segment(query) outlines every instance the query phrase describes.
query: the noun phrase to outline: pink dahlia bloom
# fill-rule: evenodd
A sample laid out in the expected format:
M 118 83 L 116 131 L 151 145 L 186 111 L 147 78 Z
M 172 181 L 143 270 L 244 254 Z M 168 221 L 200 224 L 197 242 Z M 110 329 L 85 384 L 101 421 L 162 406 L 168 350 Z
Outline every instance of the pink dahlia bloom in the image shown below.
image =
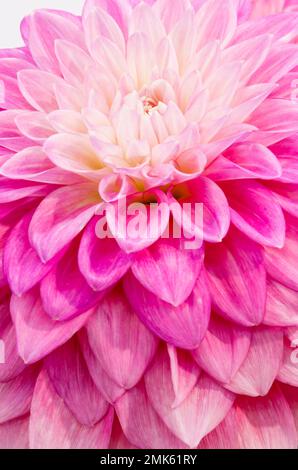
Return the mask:
M 25 47 L 0 52 L 1 101 L 0 126 L 1 303 L 0 332 L 3 359 L 0 369 L 0 447 L 29 448 L 297 448 L 298 386 L 298 158 L 298 1 L 202 0 L 162 0 L 142 2 L 123 0 L 87 0 L 81 18 L 59 11 L 39 10 L 23 20 L 21 28 Z M 152 237 L 131 237 L 126 230 L 118 230 L 109 211 L 103 220 L 111 235 L 100 239 L 97 229 L 104 202 L 114 209 L 121 201 L 130 202 L 155 202 L 155 210 L 163 203 L 162 217 L 151 211 L 145 226 L 152 228 Z M 186 203 L 203 205 L 203 220 L 186 227 L 200 238 L 199 246 L 186 249 L 183 239 L 161 237 L 177 217 L 177 208 Z

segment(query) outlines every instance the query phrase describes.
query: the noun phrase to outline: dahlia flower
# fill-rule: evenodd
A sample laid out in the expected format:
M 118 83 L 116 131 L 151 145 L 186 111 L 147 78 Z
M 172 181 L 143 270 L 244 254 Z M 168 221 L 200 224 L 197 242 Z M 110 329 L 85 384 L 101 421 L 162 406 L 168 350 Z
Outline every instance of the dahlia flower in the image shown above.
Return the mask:
M 1 107 L 0 118 L 1 315 L 0 330 L 3 357 L 0 366 L 0 448 L 296 448 L 298 443 L 298 183 L 298 0 L 147 0 L 86 0 L 81 17 L 55 10 L 37 10 L 23 20 L 21 27 L 24 47 L 0 52 Z M 150 236 L 131 236 L 127 229 L 131 215 L 119 231 L 115 208 L 124 203 L 124 213 L 134 202 L 145 206 Z M 199 203 L 203 216 L 196 221 L 179 220 L 177 208 Z M 186 246 L 187 235 L 197 237 L 197 246 Z M 170 230 L 174 225 L 184 229 L 180 239 Z M 99 223 L 108 233 L 102 238 L 98 232 Z

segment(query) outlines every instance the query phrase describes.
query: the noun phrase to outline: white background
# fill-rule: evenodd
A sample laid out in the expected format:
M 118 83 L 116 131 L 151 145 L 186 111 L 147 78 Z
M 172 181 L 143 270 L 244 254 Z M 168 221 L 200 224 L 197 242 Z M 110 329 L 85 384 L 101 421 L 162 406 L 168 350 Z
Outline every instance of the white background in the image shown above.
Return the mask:
M 41 8 L 49 8 L 66 10 L 73 13 L 77 14 L 81 13 L 84 0 L 1 0 L 0 29 L 0 48 L 18 47 L 22 46 L 22 42 L 19 30 L 19 26 L 22 18 L 34 10 Z

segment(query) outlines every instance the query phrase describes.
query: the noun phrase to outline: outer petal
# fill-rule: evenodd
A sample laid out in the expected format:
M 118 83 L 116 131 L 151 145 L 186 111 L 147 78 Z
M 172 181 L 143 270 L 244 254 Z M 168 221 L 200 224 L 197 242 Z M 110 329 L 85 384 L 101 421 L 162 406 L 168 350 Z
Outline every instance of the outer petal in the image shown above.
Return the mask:
M 158 415 L 152 406 L 147 396 L 145 386 L 141 383 L 124 394 L 117 402 L 115 408 L 123 431 L 128 440 L 137 447 L 145 449 L 176 449 L 188 447 L 174 436 Z
M 23 361 L 18 354 L 16 336 L 15 329 L 13 323 L 11 322 L 9 310 L 9 304 L 3 303 L 0 308 L 0 337 L 3 342 L 4 346 L 4 363 L 0 362 L 0 382 L 5 382 L 10 380 L 14 378 L 20 374 L 24 370 L 25 366 Z
M 27 363 L 32 363 L 37 361 L 45 356 L 72 337 L 84 324 L 92 312 L 91 310 L 67 322 L 54 322 L 44 311 L 40 300 L 38 291 L 32 290 L 21 297 L 12 296 L 11 305 L 11 313 L 16 330 L 19 353 L 23 360 Z
M 175 397 L 169 364 L 169 357 L 165 348 L 156 358 L 152 366 L 145 375 L 145 383 L 149 399 L 159 415 L 175 435 L 190 447 L 195 447 L 205 435 L 218 425 L 228 412 L 232 405 L 234 398 L 233 394 L 228 393 L 211 379 L 207 377 L 201 377 L 183 402 L 177 406 L 173 407 Z
M 54 320 L 65 321 L 93 307 L 103 296 L 105 292 L 95 292 L 87 283 L 79 269 L 77 260 L 78 252 L 78 245 L 75 241 L 56 265 L 42 280 L 40 286 L 40 293 L 45 312 Z
M 272 193 L 267 189 L 258 183 L 250 180 L 238 181 L 223 183 L 221 185 L 228 199 L 231 209 L 231 219 L 236 227 L 258 243 L 279 248 L 283 247 L 285 236 L 285 223 L 283 213 L 280 206 L 276 201 Z
M 63 16 L 53 11 L 41 10 L 37 10 L 27 19 L 26 24 L 27 31 L 26 34 L 29 48 L 34 60 L 40 69 L 59 74 L 60 72 L 54 48 L 55 40 L 62 38 L 81 44 L 83 40 L 82 37 L 82 32 L 78 25 L 78 23 L 73 20 L 71 16 Z
M 109 443 L 113 420 L 113 410 L 111 407 L 105 416 L 99 423 L 92 427 L 83 426 L 76 420 L 60 398 L 56 393 L 50 381 L 46 371 L 42 371 L 38 378 L 33 397 L 31 410 L 30 427 L 30 449 L 94 449 L 107 448 Z
M 86 326 L 91 347 L 103 368 L 113 381 L 123 388 L 128 389 L 134 386 L 140 379 L 155 353 L 157 344 L 157 340 L 140 321 L 131 309 L 121 290 L 115 290 L 103 300 L 99 306 L 96 313 L 91 317 Z
M 79 331 L 79 339 L 82 352 L 89 370 L 89 372 L 93 380 L 97 387 L 105 398 L 109 403 L 114 404 L 120 396 L 121 396 L 125 393 L 125 389 L 114 382 L 110 377 L 105 371 L 92 349 L 89 343 L 88 336 L 85 328 Z
M 31 244 L 36 250 L 43 262 L 50 260 L 81 231 L 94 214 L 98 200 L 96 189 L 91 183 L 85 183 L 78 185 L 74 185 L 70 187 L 61 188 L 53 192 L 41 202 L 34 214 L 29 229 L 29 236 Z
M 281 390 L 278 386 L 274 386 L 266 397 L 254 398 L 240 397 L 235 401 L 235 405 L 222 423 L 211 433 L 206 437 L 202 443 L 201 447 L 205 448 L 236 449 L 234 448 L 249 449 L 288 449 L 297 447 L 297 434 L 292 413 L 290 408 Z
M 167 345 L 167 349 L 170 361 L 170 365 L 171 377 L 175 399 L 172 405 L 174 407 L 178 406 L 185 400 L 192 390 L 196 384 L 201 372 L 194 360 L 191 357 L 190 352 L 178 349 L 170 345 Z
M 106 289 L 117 282 L 127 271 L 131 264 L 130 257 L 123 251 L 120 248 L 113 238 L 105 238 L 99 239 L 96 234 L 96 226 L 98 219 L 94 218 L 88 225 L 84 231 L 79 250 L 78 259 L 80 269 L 86 280 L 92 289 L 100 291 Z
M 267 282 L 267 293 L 266 310 L 264 320 L 265 324 L 273 326 L 292 326 L 298 324 L 298 292 L 293 290 L 274 280 L 269 278 Z
M 134 275 L 142 284 L 147 289 L 161 299 L 175 306 L 177 306 L 184 302 L 190 295 L 194 287 L 202 266 L 203 260 L 203 249 L 198 249 L 194 250 L 188 249 L 183 246 L 184 240 L 172 238 L 170 239 L 161 239 L 149 248 L 138 253 L 133 257 L 132 271 Z M 177 283 L 177 273 L 184 273 Z
M 198 349 L 193 352 L 193 356 L 199 365 L 210 375 L 217 380 L 224 383 L 230 382 L 242 364 L 249 350 L 251 338 L 251 333 L 249 329 L 242 328 L 218 318 L 214 317 L 210 321 L 208 329 L 202 342 Z
M 297 218 L 287 215 L 286 218 L 286 238 L 284 247 L 280 249 L 272 248 L 267 248 L 265 251 L 265 262 L 268 273 L 275 279 L 281 283 L 292 289 L 298 290 L 298 278 L 297 255 L 297 246 L 298 224 Z
M 178 347 L 189 349 L 195 349 L 200 343 L 205 333 L 208 326 L 210 314 L 210 300 L 204 272 L 202 272 L 197 281 L 195 288 L 187 300 L 177 308 L 168 303 L 161 300 L 154 295 L 142 286 L 132 275 L 128 275 L 125 279 L 125 288 L 126 294 L 133 308 L 145 325 L 164 340 Z
M 37 371 L 35 367 L 29 367 L 22 373 L 15 378 L 7 382 L 0 383 L 0 424 L 24 415 L 28 413 L 30 409 L 30 405 L 31 401 L 37 374 Z
M 24 417 L 18 418 L 7 422 L 0 425 L 0 449 L 5 449 L 9 450 L 14 449 L 29 449 L 29 416 Z
M 103 398 L 90 376 L 83 356 L 80 350 L 80 346 L 78 340 L 74 338 L 49 355 L 44 362 L 50 379 L 56 391 L 80 423 L 87 426 L 93 426 L 104 417 L 108 410 L 108 404 Z
M 36 252 L 31 246 L 28 237 L 28 229 L 32 217 L 32 213 L 29 213 L 18 222 L 11 232 L 5 245 L 3 263 L 4 261 L 4 270 L 9 284 L 12 290 L 16 295 L 20 295 L 29 290 L 43 278 L 53 267 L 57 261 L 57 256 L 45 264 L 41 262 Z
M 231 381 L 226 387 L 236 393 L 252 396 L 266 395 L 269 391 L 278 373 L 281 364 L 283 349 L 283 335 L 281 330 L 260 326 L 253 331 L 250 348 L 246 358 L 238 371 Z
M 207 269 L 210 289 L 214 306 L 218 312 L 224 316 L 245 326 L 251 326 L 261 323 L 265 313 L 266 291 L 266 273 L 264 265 L 263 254 L 260 247 L 238 231 L 231 231 L 229 235 L 221 245 L 216 245 L 212 246 L 207 250 L 205 264 Z

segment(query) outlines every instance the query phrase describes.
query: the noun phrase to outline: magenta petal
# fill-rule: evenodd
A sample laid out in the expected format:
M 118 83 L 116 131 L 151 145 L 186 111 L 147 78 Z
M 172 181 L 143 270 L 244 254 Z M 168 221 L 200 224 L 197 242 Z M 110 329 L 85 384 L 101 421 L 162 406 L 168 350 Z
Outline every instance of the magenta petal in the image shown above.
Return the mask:
M 297 434 L 292 413 L 288 404 L 278 386 L 274 386 L 270 392 L 266 397 L 252 400 L 242 397 L 237 401 L 238 406 L 239 428 L 243 437 L 244 445 L 243 447 L 248 449 L 255 448 L 272 448 L 270 449 L 283 448 L 288 449 L 297 447 Z
M 5 245 L 4 252 L 4 270 L 11 289 L 16 295 L 20 295 L 29 290 L 43 278 L 53 267 L 57 261 L 57 257 L 45 264 L 41 262 L 36 252 L 31 246 L 28 237 L 28 229 L 32 217 L 32 213 L 29 213 L 18 222 L 11 232 Z
M 234 406 L 223 422 L 212 432 L 205 438 L 200 447 L 212 449 L 218 448 L 223 449 L 297 449 L 297 434 L 291 409 L 280 387 L 275 385 L 265 397 L 252 398 L 246 397 L 240 397 L 236 399 Z
M 167 345 L 167 349 L 170 361 L 171 378 L 173 387 L 174 394 L 175 398 L 172 405 L 174 407 L 179 406 L 187 397 L 191 392 L 196 384 L 201 372 L 200 369 L 192 358 L 190 352 L 180 349 L 173 347 L 175 346 Z
M 183 246 L 185 240 L 170 238 L 172 239 L 164 239 L 160 238 L 154 245 L 136 254 L 133 259 L 132 270 L 135 277 L 140 281 L 143 286 L 162 300 L 171 304 L 177 306 L 184 302 L 189 296 L 194 288 L 198 276 L 202 267 L 204 253 L 202 249 L 188 249 Z M 178 271 L 184 274 L 177 280 L 177 275 Z
M 217 311 L 225 317 L 234 321 L 244 326 L 250 326 L 257 325 L 262 322 L 265 313 L 266 291 L 266 273 L 264 265 L 263 255 L 261 247 L 239 232 L 233 230 L 221 245 L 214 245 L 207 250 L 205 262 L 208 274 L 209 283 L 213 304 Z
M 41 10 L 37 10 L 26 20 L 26 33 L 28 45 L 33 58 L 37 65 L 42 69 L 51 72 L 59 74 L 60 70 L 55 55 L 54 45 L 56 40 L 61 38 L 71 40 L 75 43 L 79 41 L 82 36 L 81 30 L 78 25 L 77 22 L 72 19 L 71 15 L 64 15 L 58 14 L 54 11 Z
M 86 280 L 92 289 L 100 291 L 106 289 L 116 283 L 127 271 L 131 265 L 131 261 L 128 255 L 123 251 L 120 248 L 113 238 L 105 238 L 99 239 L 96 234 L 96 227 L 97 219 L 94 218 L 88 225 L 84 231 L 80 245 L 78 257 L 79 267 Z
M 107 295 L 101 302 L 97 309 L 96 313 L 91 316 L 86 326 L 90 345 L 98 360 L 105 371 L 118 386 L 128 389 L 134 386 L 140 379 L 155 353 L 157 344 L 157 340 L 152 334 L 140 321 L 131 308 L 121 290 L 114 290 L 111 294 Z
M 113 404 L 125 393 L 125 389 L 112 380 L 108 374 L 107 374 L 93 351 L 90 346 L 87 334 L 86 329 L 83 329 L 78 332 L 81 349 L 84 357 L 89 370 L 89 372 L 93 380 L 97 387 L 104 397 L 109 403 Z
M 246 180 L 244 181 L 235 181 L 221 184 L 229 201 L 231 209 L 231 220 L 238 229 L 257 242 L 267 246 L 271 246 L 279 248 L 283 247 L 285 236 L 285 223 L 283 213 L 281 207 L 276 201 L 272 192 L 255 181 Z
M 78 253 L 78 247 L 76 241 L 67 251 L 65 254 L 52 269 L 42 280 L 40 286 L 40 293 L 45 312 L 54 320 L 65 321 L 93 307 L 103 296 L 105 292 L 95 292 L 87 283 L 84 277 L 79 270 L 77 259 Z
M 26 363 L 32 363 L 39 360 L 67 341 L 83 326 L 87 319 L 92 314 L 91 310 L 69 321 L 61 322 L 55 322 L 45 313 L 37 290 L 34 289 L 20 297 L 13 295 L 11 301 L 11 312 L 16 331 L 19 354 Z
M 280 369 L 278 373 L 277 379 L 281 382 L 298 388 L 298 363 L 297 356 L 298 358 L 297 349 L 297 337 L 292 343 L 288 338 L 284 338 L 284 346 L 283 357 Z
M 125 279 L 125 292 L 134 310 L 145 325 L 164 340 L 178 347 L 189 349 L 195 349 L 200 343 L 205 333 L 208 326 L 210 315 L 210 300 L 204 272 L 202 271 L 198 279 L 194 289 L 187 300 L 177 308 L 168 303 L 160 299 L 142 286 L 132 274 L 128 274 Z
M 269 391 L 278 373 L 282 359 L 283 349 L 283 335 L 282 330 L 260 326 L 253 331 L 249 351 L 244 361 L 236 374 L 232 379 L 230 383 L 226 385 L 228 389 L 238 394 L 242 394 L 252 396 L 266 395 Z
M 128 253 L 134 253 L 142 250 L 153 244 L 160 238 L 167 228 L 170 214 L 169 201 L 168 197 L 161 190 L 153 190 L 144 195 L 139 199 L 133 196 L 123 203 L 121 198 L 117 205 L 108 205 L 106 209 L 106 218 L 109 229 L 113 235 L 122 250 Z M 143 212 L 144 206 L 140 209 L 140 206 L 133 206 L 137 202 L 146 202 L 146 198 L 152 197 L 156 203 L 149 208 L 146 206 Z M 163 203 L 160 210 L 159 203 Z
M 157 413 L 173 433 L 190 447 L 196 447 L 204 436 L 219 424 L 229 411 L 234 401 L 234 394 L 225 392 L 227 391 L 207 376 L 200 377 L 191 391 L 182 403 L 177 406 L 173 407 L 175 395 L 172 381 L 169 357 L 165 348 L 156 357 L 152 366 L 145 375 L 145 383 L 149 399 Z
M 92 183 L 83 183 L 81 184 L 61 188 L 54 191 L 40 203 L 33 216 L 29 229 L 29 236 L 31 244 L 36 250 L 42 261 L 45 262 L 51 259 L 81 231 L 94 214 L 98 200 L 96 189 Z
M 93 426 L 102 419 L 108 410 L 108 404 L 104 399 L 91 378 L 84 358 L 80 350 L 80 345 L 77 339 L 74 338 L 49 355 L 45 361 L 45 366 L 50 379 L 56 391 L 80 423 L 87 426 Z
M 298 247 L 298 223 L 297 218 L 287 215 L 286 218 L 286 237 L 284 246 L 280 249 L 274 248 L 266 248 L 265 253 L 265 263 L 268 273 L 275 279 L 291 289 L 298 290 L 298 267 L 297 263 Z
M 205 336 L 199 348 L 193 351 L 193 356 L 199 365 L 210 375 L 217 380 L 223 383 L 229 382 L 239 369 L 247 354 L 250 346 L 251 336 L 250 330 L 246 329 L 225 321 L 219 318 L 213 317 L 210 322 Z
M 117 402 L 115 408 L 123 431 L 128 440 L 137 447 L 145 449 L 176 449 L 187 448 L 187 446 L 174 436 L 158 415 L 154 409 L 148 398 L 144 384 L 142 383 L 127 391 Z
M 269 180 L 277 177 L 281 175 L 282 169 L 279 161 L 271 151 L 265 147 L 259 144 L 247 143 L 249 144 L 240 144 L 233 146 L 225 152 L 225 156 L 220 156 L 211 164 L 207 170 L 207 173 L 209 177 L 217 181 L 240 179 L 260 179 Z
M 45 370 L 40 373 L 37 381 L 32 401 L 30 423 L 30 449 L 96 449 L 107 448 L 109 444 L 113 421 L 114 413 L 112 408 L 110 408 L 104 418 L 97 424 L 92 427 L 81 425 L 72 414 L 62 400 L 57 394 Z
M 273 326 L 292 326 L 298 324 L 298 294 L 297 290 L 293 290 L 278 282 L 270 278 L 267 280 L 267 293 L 266 310 L 264 320 L 265 324 Z
M 15 329 L 10 317 L 9 308 L 9 304 L 3 303 L 0 308 L 0 337 L 3 342 L 5 346 L 4 355 L 5 353 L 5 361 L 2 363 L 0 360 L 0 382 L 5 382 L 10 380 L 14 378 L 18 375 L 24 370 L 25 366 L 24 362 L 21 358 L 18 353 L 17 346 L 17 342 Z
M 14 449 L 29 449 L 29 416 L 19 418 L 0 424 L 0 449 L 5 449 L 9 450 Z
M 197 227 L 198 232 L 200 232 L 204 239 L 211 242 L 218 242 L 222 240 L 228 231 L 230 223 L 230 212 L 227 200 L 224 193 L 216 183 L 210 179 L 205 177 L 200 177 L 195 180 L 187 182 L 186 190 L 188 190 L 190 196 L 182 199 L 182 202 L 189 202 L 193 204 L 202 204 L 203 215 L 202 226 Z
M 24 415 L 30 411 L 30 405 L 37 375 L 37 370 L 34 366 L 26 368 L 26 370 L 15 378 L 7 382 L 0 383 L 0 423 L 2 423 Z

